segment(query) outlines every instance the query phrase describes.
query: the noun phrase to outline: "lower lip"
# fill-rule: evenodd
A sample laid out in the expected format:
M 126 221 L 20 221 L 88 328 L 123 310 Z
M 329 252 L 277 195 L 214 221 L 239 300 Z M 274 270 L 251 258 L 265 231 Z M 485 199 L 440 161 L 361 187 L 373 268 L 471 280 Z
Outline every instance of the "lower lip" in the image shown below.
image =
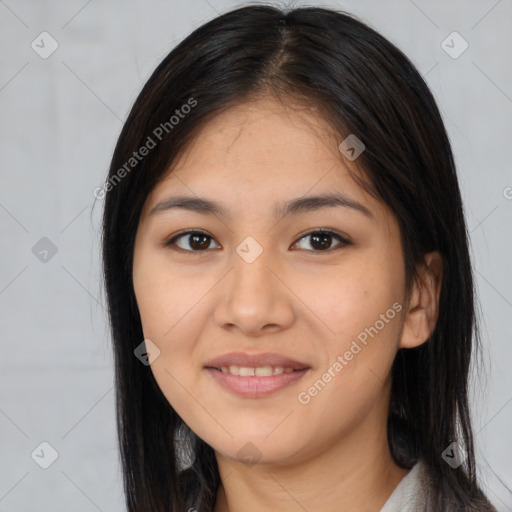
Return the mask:
M 219 383 L 222 387 L 238 395 L 249 398 L 255 398 L 267 396 L 289 385 L 298 381 L 307 373 L 308 369 L 296 370 L 290 373 L 283 373 L 266 377 L 256 376 L 242 377 L 228 373 L 224 373 L 213 368 L 205 368 L 217 383 Z

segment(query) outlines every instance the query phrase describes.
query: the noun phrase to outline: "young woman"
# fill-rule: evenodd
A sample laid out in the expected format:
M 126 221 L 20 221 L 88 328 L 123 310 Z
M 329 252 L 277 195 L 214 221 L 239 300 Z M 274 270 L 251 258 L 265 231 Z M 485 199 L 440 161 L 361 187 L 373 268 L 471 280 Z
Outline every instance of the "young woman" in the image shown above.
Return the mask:
M 470 362 L 477 335 L 468 240 L 453 156 L 438 108 L 424 80 L 403 53 L 375 31 L 348 14 L 320 8 L 302 8 L 284 11 L 268 6 L 249 6 L 224 14 L 197 29 L 163 59 L 138 96 L 117 143 L 105 189 L 103 236 L 104 275 L 115 352 L 118 429 L 127 504 L 129 512 L 352 511 L 494 511 L 477 484 L 467 391 Z

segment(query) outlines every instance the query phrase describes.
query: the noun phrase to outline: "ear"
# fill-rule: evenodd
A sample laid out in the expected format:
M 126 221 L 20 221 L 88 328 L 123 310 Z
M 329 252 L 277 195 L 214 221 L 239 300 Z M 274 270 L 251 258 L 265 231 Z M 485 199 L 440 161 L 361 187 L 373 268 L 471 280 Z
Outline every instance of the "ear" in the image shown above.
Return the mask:
M 439 307 L 439 301 L 442 281 L 443 269 L 443 263 L 441 255 L 437 250 L 426 254 L 424 258 L 425 262 L 417 267 L 419 280 L 413 284 L 409 306 L 405 319 L 400 339 L 400 348 L 415 348 L 428 340 L 435 328 L 437 322 Z

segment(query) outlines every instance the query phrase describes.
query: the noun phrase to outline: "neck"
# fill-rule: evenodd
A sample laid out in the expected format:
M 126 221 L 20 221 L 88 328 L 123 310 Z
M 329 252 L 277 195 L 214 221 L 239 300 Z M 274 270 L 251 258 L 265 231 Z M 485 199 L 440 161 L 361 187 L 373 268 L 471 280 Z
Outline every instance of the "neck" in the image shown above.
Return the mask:
M 400 481 L 409 471 L 396 465 L 390 454 L 385 427 L 376 433 L 374 422 L 366 426 L 360 425 L 351 436 L 330 444 L 321 452 L 316 451 L 314 456 L 305 456 L 288 464 L 259 463 L 251 467 L 216 454 L 222 483 L 218 491 L 214 512 L 240 512 L 248 510 L 252 512 L 266 512 L 271 509 L 289 512 L 300 510 L 321 510 L 325 512 L 372 512 L 379 511 Z

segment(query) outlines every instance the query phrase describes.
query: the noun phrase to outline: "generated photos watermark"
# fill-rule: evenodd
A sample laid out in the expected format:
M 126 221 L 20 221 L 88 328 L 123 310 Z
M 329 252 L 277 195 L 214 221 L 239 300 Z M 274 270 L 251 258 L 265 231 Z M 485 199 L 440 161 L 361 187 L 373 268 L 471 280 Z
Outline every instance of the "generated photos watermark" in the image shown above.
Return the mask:
M 384 314 L 380 314 L 379 319 L 375 322 L 373 326 L 366 328 L 358 334 L 356 338 L 352 342 L 349 349 L 345 351 L 343 355 L 338 355 L 336 359 L 316 381 L 306 390 L 300 392 L 297 397 L 300 404 L 306 405 L 326 387 L 349 363 L 361 350 L 368 345 L 368 335 L 373 339 L 385 326 L 391 320 L 403 309 L 402 304 L 395 302 Z
M 153 129 L 152 134 L 148 136 L 144 144 L 140 146 L 138 150 L 133 152 L 132 156 L 105 182 L 103 186 L 97 187 L 93 190 L 93 194 L 96 199 L 103 199 L 106 195 L 106 193 L 110 191 L 134 168 L 162 141 L 165 136 L 173 130 L 176 125 L 190 113 L 192 109 L 198 104 L 196 99 L 190 97 L 180 108 L 175 110 L 174 114 L 170 118 Z

